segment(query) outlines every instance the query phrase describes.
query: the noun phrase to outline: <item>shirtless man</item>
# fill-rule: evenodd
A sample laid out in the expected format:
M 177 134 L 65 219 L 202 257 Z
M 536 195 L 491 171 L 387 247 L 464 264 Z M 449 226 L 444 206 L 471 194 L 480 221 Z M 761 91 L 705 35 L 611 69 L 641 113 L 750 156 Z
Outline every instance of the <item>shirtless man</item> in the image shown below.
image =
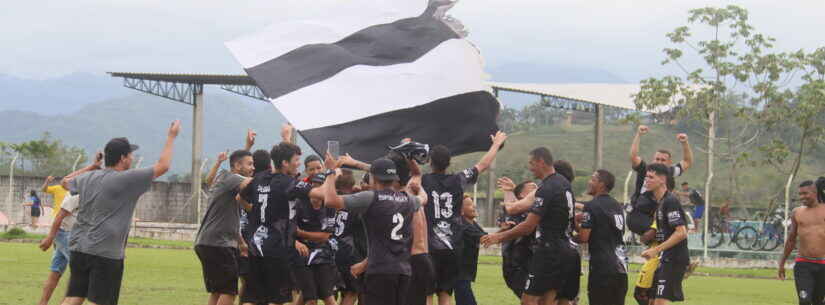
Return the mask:
M 817 190 L 812 181 L 806 181 L 799 184 L 799 198 L 804 205 L 794 209 L 791 215 L 791 223 L 783 254 L 779 260 L 778 277 L 781 281 L 785 279 L 785 262 L 796 246 L 797 236 L 799 237 L 799 248 L 794 269 L 794 276 L 800 305 L 820 305 L 825 304 L 825 205 L 817 198 Z

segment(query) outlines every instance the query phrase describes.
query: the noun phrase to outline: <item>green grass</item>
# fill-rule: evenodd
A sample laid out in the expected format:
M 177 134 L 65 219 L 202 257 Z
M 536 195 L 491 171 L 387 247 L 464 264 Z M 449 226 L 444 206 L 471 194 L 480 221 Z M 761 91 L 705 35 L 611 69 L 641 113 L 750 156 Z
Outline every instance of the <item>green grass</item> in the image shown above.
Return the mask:
M 120 304 L 192 305 L 205 303 L 207 296 L 203 287 L 199 262 L 192 250 L 129 248 L 126 253 L 127 258 L 121 295 Z M 684 285 L 687 301 L 681 304 L 693 305 L 718 304 L 750 304 L 757 305 L 796 304 L 793 282 L 762 279 L 751 279 L 705 276 L 695 276 L 685 281 Z M 52 252 L 45 253 L 40 251 L 35 244 L 1 242 L 0 250 L 0 305 L 34 304 L 39 298 L 42 283 L 46 277 Z M 500 257 L 480 256 L 478 279 L 473 287 L 480 304 L 513 305 L 520 303 L 504 284 L 501 274 Z M 774 276 L 772 269 L 741 270 L 701 268 L 700 272 L 739 274 L 752 272 L 756 275 Z M 59 285 L 50 304 L 59 304 L 60 297 L 65 293 L 66 277 Z M 586 304 L 586 274 L 582 279 L 581 304 Z M 636 304 L 629 295 L 626 304 Z M 636 272 L 630 275 L 631 284 L 636 278 Z
M 170 248 L 189 249 L 193 247 L 193 241 L 182 241 L 164 240 L 135 237 L 129 237 L 128 242 L 130 247 L 159 248 Z M 12 238 L 7 238 L 4 236 L 0 236 L 0 241 L 4 241 L 13 240 L 34 243 L 38 242 L 44 238 L 45 234 L 38 234 L 26 233 L 22 236 L 15 236 Z

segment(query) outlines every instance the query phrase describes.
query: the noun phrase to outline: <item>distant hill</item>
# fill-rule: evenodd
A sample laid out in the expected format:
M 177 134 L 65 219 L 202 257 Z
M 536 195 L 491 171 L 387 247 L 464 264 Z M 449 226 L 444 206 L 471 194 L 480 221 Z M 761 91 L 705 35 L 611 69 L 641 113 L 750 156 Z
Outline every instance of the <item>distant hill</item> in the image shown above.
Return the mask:
M 25 111 L 48 115 L 73 113 L 88 104 L 101 101 L 109 98 L 125 96 L 132 93 L 123 88 L 121 80 L 112 78 L 105 74 L 78 74 L 66 75 L 62 77 L 42 80 L 23 79 L 0 74 L 0 111 L 12 110 Z
M 191 130 L 192 118 L 190 106 L 150 95 L 131 95 L 89 104 L 72 113 L 57 115 L 46 115 L 23 111 L 0 111 L 0 141 L 17 143 L 40 137 L 44 132 L 48 132 L 54 137 L 69 145 L 81 147 L 90 153 L 101 149 L 110 138 L 124 136 L 141 147 L 136 155 L 144 158 L 143 165 L 151 164 L 157 159 L 162 148 L 169 123 L 176 119 L 182 119 L 183 129 L 176 142 L 173 166 L 173 172 L 184 174 L 189 172 L 191 167 Z M 255 148 L 269 148 L 280 139 L 279 130 L 285 119 L 269 104 L 260 101 L 213 91 L 206 94 L 204 119 L 206 123 L 204 133 L 204 151 L 207 158 L 214 160 L 217 153 L 224 150 L 243 148 L 246 129 L 252 127 L 258 134 L 258 143 Z

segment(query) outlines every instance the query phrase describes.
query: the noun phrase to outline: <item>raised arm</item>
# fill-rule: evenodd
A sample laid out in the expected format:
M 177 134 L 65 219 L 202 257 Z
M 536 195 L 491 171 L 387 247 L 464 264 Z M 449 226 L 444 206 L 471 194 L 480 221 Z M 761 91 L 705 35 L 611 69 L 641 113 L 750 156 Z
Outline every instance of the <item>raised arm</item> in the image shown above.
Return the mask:
M 797 209 L 794 209 L 791 214 L 791 223 L 788 229 L 788 237 L 785 241 L 784 249 L 778 263 L 778 279 L 783 280 L 785 279 L 785 263 L 787 259 L 795 248 L 797 240 L 797 223 L 795 219 L 795 216 Z
M 90 164 L 90 165 L 66 175 L 61 181 L 61 185 L 67 190 L 69 189 L 69 183 L 76 177 L 86 172 L 101 169 L 102 162 L 103 156 L 102 152 L 95 153 L 96 154 L 94 163 Z
M 53 181 L 54 177 L 52 176 L 48 176 L 45 180 L 41 188 L 41 192 L 47 192 L 49 184 Z
M 339 157 L 339 164 L 358 169 L 363 171 L 367 171 L 367 173 L 370 169 L 370 165 L 364 162 L 353 159 L 349 154 L 346 154 Z
M 492 143 L 488 151 L 475 166 L 480 173 L 484 172 L 484 171 L 490 167 L 503 143 L 504 143 L 507 138 L 506 132 L 498 131 L 495 135 L 491 135 L 491 139 Z
M 324 183 L 320 188 L 323 190 L 324 198 L 324 204 L 328 207 L 333 208 L 339 210 L 344 208 L 344 202 L 343 197 L 337 194 L 335 187 L 335 182 L 337 178 L 340 174 L 340 169 L 336 169 L 334 173 L 327 176 Z
M 255 143 L 255 139 L 257 134 L 251 129 L 247 129 L 247 134 L 245 140 L 245 150 L 250 151 L 252 147 L 253 147 Z
M 222 152 L 218 154 L 218 155 L 215 163 L 208 174 L 206 181 L 207 187 L 211 187 L 214 182 L 215 179 L 218 171 L 219 170 L 222 163 L 227 160 L 227 154 L 226 152 Z
M 630 152 L 630 160 L 632 168 L 638 167 L 642 160 L 638 155 L 639 148 L 641 136 L 647 133 L 650 129 L 645 125 L 640 125 L 638 128 L 631 145 Z
M 159 159 L 154 166 L 154 178 L 158 178 L 167 172 L 170 168 L 174 145 L 174 141 L 178 134 L 180 130 L 180 120 L 175 120 L 171 125 L 168 131 L 166 142 L 162 151 Z
M 282 142 L 291 143 L 293 143 L 293 133 L 294 129 L 292 125 L 288 123 L 286 123 L 281 127 L 281 132 Z
M 689 143 L 687 134 L 682 133 L 677 135 L 677 138 L 680 143 L 682 147 L 683 153 L 683 159 L 680 163 L 683 171 L 687 170 L 692 166 L 693 162 L 693 155 L 692 150 Z

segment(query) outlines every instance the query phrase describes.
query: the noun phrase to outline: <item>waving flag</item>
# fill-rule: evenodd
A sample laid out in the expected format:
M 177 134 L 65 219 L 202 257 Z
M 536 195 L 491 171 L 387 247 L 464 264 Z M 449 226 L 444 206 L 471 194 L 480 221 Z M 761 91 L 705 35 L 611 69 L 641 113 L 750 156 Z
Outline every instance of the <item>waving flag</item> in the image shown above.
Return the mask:
M 498 130 L 495 122 L 501 107 L 484 81 L 483 63 L 478 50 L 465 38 L 466 32 L 460 22 L 445 14 L 456 2 L 445 0 L 373 0 L 363 1 L 312 2 L 321 11 L 317 15 L 273 24 L 262 31 L 227 43 L 229 49 L 279 111 L 293 124 L 316 151 L 325 151 L 327 140 L 338 140 L 342 151 L 364 160 L 371 160 L 386 154 L 386 147 L 408 137 L 420 142 L 446 145 L 456 154 L 485 150 L 491 145 L 489 135 Z

